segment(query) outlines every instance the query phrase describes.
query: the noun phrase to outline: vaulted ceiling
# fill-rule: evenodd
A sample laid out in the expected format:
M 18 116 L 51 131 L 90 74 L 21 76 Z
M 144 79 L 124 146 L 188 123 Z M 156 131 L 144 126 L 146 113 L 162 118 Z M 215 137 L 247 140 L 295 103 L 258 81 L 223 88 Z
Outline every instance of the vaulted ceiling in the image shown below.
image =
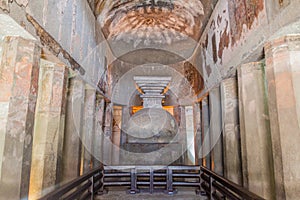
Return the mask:
M 181 41 L 186 39 L 191 38 L 197 41 L 199 38 L 202 25 L 201 18 L 204 14 L 204 10 L 202 2 L 199 0 L 188 0 L 190 1 L 182 0 L 99 0 L 96 5 L 96 12 L 98 15 L 98 21 L 102 28 L 104 34 L 107 39 L 118 41 L 121 40 L 130 43 L 132 41 L 135 47 L 141 43 L 144 45 L 163 44 L 170 44 L 177 41 Z
M 121 88 L 129 84 L 125 83 L 120 84 L 123 79 L 127 81 L 129 78 L 123 78 L 130 72 L 141 73 L 141 75 L 149 74 L 144 64 L 158 63 L 160 67 L 154 69 L 159 69 L 165 66 L 174 69 L 179 73 L 181 78 L 174 77 L 174 83 L 180 83 L 182 91 L 190 91 L 190 93 L 182 95 L 175 93 L 178 98 L 188 97 L 189 99 L 200 92 L 203 88 L 203 81 L 201 75 L 196 66 L 190 65 L 187 68 L 186 64 L 195 49 L 214 7 L 218 0 L 95 0 L 95 12 L 98 22 L 114 56 L 118 59 L 109 65 L 108 76 L 112 78 L 111 84 L 112 88 L 119 84 Z M 167 74 L 173 70 L 163 71 Z M 186 84 L 181 85 L 183 79 Z M 172 85 L 174 93 L 176 87 Z M 163 72 L 157 71 L 160 72 L 153 75 L 158 75 Z M 123 95 L 121 99 L 126 99 Z M 129 90 L 126 94 L 130 94 Z M 123 91 L 127 88 L 122 88 Z

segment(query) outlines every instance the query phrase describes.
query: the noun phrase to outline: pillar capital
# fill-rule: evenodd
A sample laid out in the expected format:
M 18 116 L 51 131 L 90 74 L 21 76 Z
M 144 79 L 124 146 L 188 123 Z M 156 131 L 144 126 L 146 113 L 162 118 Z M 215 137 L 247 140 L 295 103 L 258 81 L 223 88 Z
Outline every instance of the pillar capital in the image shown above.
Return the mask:
M 296 34 L 298 35 L 288 35 L 284 36 L 271 40 L 264 45 L 266 57 L 274 56 L 273 55 L 273 54 L 280 50 L 284 50 L 285 49 L 291 51 L 299 51 L 300 49 L 300 34 Z
M 142 93 L 140 96 L 143 100 L 143 104 L 144 108 L 162 108 L 162 99 L 164 99 L 167 88 L 171 80 L 171 77 L 155 76 L 134 76 L 134 80 L 139 88 L 139 92 Z

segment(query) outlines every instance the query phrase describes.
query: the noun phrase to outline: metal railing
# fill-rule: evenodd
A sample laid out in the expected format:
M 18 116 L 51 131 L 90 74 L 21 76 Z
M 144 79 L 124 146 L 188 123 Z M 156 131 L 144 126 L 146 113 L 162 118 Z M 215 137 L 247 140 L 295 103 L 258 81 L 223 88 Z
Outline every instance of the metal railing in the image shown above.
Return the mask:
M 226 179 L 221 176 L 220 176 L 204 167 L 201 167 L 201 187 L 204 191 L 208 197 L 209 199 L 224 200 L 222 199 L 239 200 L 263 200 L 263 198 L 249 191 L 233 182 Z
M 204 167 L 196 166 L 103 166 L 105 167 L 100 167 L 64 185 L 43 197 L 39 200 L 57 200 L 61 199 L 66 200 L 84 200 L 89 199 L 93 200 L 95 194 L 103 194 L 105 190 L 111 187 L 118 187 L 118 189 L 125 187 L 128 193 L 133 194 L 141 192 L 147 192 L 151 193 L 158 192 L 163 192 L 169 194 L 175 194 L 178 188 L 185 187 L 190 187 L 195 188 L 196 194 L 206 195 L 210 199 L 223 200 L 227 199 L 234 200 L 263 200 L 263 198 L 228 180 Z
M 102 183 L 101 180 L 103 175 L 102 172 L 102 168 L 98 167 L 100 168 L 95 169 L 64 185 L 60 187 L 52 192 L 41 198 L 39 199 L 42 200 L 72 200 L 76 199 L 81 200 L 85 200 L 89 199 L 93 200 L 96 192 L 97 191 L 102 187 Z
M 103 187 L 99 193 L 104 192 L 106 188 L 113 187 L 125 187 L 127 190 L 127 192 L 133 194 L 141 192 L 147 192 L 151 193 L 158 192 L 163 192 L 168 194 L 172 194 L 176 193 L 176 187 L 195 187 L 198 194 L 200 190 L 200 166 L 105 166 L 103 173 Z

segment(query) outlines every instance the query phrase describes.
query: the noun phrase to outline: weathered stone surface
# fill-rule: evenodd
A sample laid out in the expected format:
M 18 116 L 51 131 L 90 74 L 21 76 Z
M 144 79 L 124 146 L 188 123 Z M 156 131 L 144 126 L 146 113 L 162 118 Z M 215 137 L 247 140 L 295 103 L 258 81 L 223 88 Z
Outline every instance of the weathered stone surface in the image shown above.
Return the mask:
M 124 155 L 123 150 L 126 151 L 127 148 L 125 147 L 127 144 L 128 140 L 128 136 L 126 132 L 127 131 L 124 131 L 127 124 L 130 119 L 131 114 L 132 110 L 129 106 L 123 106 L 122 109 L 122 113 L 121 130 L 120 147 L 121 148 L 120 155 L 119 159 L 120 163 L 126 163 L 123 161 L 126 161 L 126 157 L 122 156 Z
M 198 165 L 203 162 L 202 161 L 201 155 L 199 155 L 199 150 L 201 147 L 201 116 L 200 103 L 195 103 L 193 106 L 193 114 L 194 116 L 193 120 L 194 124 L 195 140 L 195 161 L 196 165 Z
M 298 199 L 300 195 L 300 170 L 299 166 L 300 160 L 299 146 L 300 140 L 300 86 L 300 35 L 292 35 L 279 38 L 272 41 L 265 45 L 266 57 L 266 68 L 268 84 L 268 102 L 273 150 L 275 178 L 276 192 L 276 199 Z
M 214 86 L 218 82 L 221 80 L 219 66 L 226 62 L 229 57 L 226 56 L 227 50 L 231 47 L 230 29 L 231 25 L 230 21 L 228 5 L 228 1 L 219 1 L 216 6 L 216 11 L 211 16 L 206 28 L 203 33 L 200 39 L 200 43 L 198 52 L 200 57 L 199 61 L 200 63 L 203 79 L 205 80 L 206 87 L 210 88 Z
M 102 153 L 103 149 L 103 139 L 104 135 L 103 131 L 104 117 L 104 111 L 105 101 L 103 97 L 101 95 L 97 94 L 96 96 L 95 113 L 95 128 L 94 139 L 93 152 L 94 162 L 93 160 L 94 167 L 100 166 L 102 162 L 103 157 Z
M 202 165 L 210 169 L 211 167 L 210 158 L 210 154 L 211 148 L 210 143 L 209 126 L 210 122 L 209 113 L 209 106 L 208 99 L 206 96 L 201 102 L 201 112 L 202 130 L 202 142 L 200 152 L 201 157 L 202 155 Z
M 122 113 L 121 130 L 121 136 L 120 145 L 122 148 L 122 145 L 126 143 L 127 139 L 127 135 L 128 136 L 124 130 L 125 130 L 126 123 L 127 125 L 130 118 L 131 112 L 131 110 L 129 106 L 123 106 L 122 109 Z
M 174 118 L 170 113 L 165 110 L 161 108 L 145 108 L 140 110 L 133 115 L 130 119 L 124 130 L 128 135 L 128 142 L 135 143 L 168 143 L 173 140 L 177 133 L 178 129 L 177 125 Z
M 146 138 L 143 143 L 141 139 L 138 143 L 132 143 L 132 141 L 128 140 L 128 135 L 121 140 L 123 140 L 122 149 L 120 156 L 120 164 L 133 164 L 158 165 L 180 164 L 188 164 L 187 153 L 187 145 L 186 122 L 186 114 L 184 106 L 176 106 L 173 111 L 175 120 L 178 127 L 178 132 L 177 132 L 171 136 L 165 133 L 164 137 L 152 138 Z M 125 107 L 123 110 L 122 116 L 125 116 L 124 121 L 126 122 L 128 119 L 128 108 Z M 126 135 L 126 131 L 122 130 L 122 134 Z M 157 123 L 163 124 L 162 120 Z
M 250 63 L 242 65 L 238 69 L 239 97 L 240 124 L 242 152 L 243 172 L 243 178 L 244 186 L 248 188 L 251 191 L 268 199 L 275 199 L 273 165 L 271 136 L 268 115 L 269 117 L 265 84 L 265 80 L 264 63 L 260 62 L 256 63 Z
M 95 38 L 95 23 L 96 21 L 92 11 L 89 6 L 87 1 L 74 0 L 60 1 L 48 1 L 30 0 L 28 2 L 27 9 L 29 13 L 38 24 L 57 41 L 58 41 L 63 49 L 71 55 L 80 65 L 84 67 L 86 71 L 89 75 L 84 77 L 85 79 L 92 80 L 92 74 L 95 69 L 104 68 L 104 66 L 99 66 L 97 61 L 99 58 L 93 58 L 91 52 L 98 51 L 94 48 L 90 51 L 88 51 L 88 46 L 95 47 L 97 46 L 95 39 L 91 40 L 90 38 Z M 105 56 L 101 54 L 100 59 L 101 59 Z
M 35 119 L 32 156 L 30 180 L 30 186 L 29 199 L 35 199 L 39 198 L 44 194 L 54 189 L 56 184 L 60 182 L 60 175 L 62 164 L 62 155 L 65 120 L 65 108 L 67 89 L 67 70 L 65 66 L 61 66 L 45 60 L 41 60 L 40 67 L 39 84 L 37 104 Z
M 222 121 L 223 139 L 223 143 L 224 177 L 242 186 L 242 170 L 241 151 L 240 140 L 239 121 L 238 98 L 238 94 L 237 81 L 236 77 L 223 80 L 221 84 L 221 89 L 222 111 Z
M 171 165 L 172 163 L 177 164 L 182 164 L 181 158 L 182 154 L 182 151 L 187 148 L 184 148 L 180 143 L 160 144 L 156 144 L 125 144 L 123 149 L 127 150 L 127 145 L 130 145 L 128 151 L 122 151 L 121 155 L 123 159 L 121 163 L 119 164 L 124 165 Z M 144 148 L 148 150 L 150 152 L 140 152 L 140 148 Z
M 0 180 L 1 178 L 1 173 L 3 153 L 5 141 L 5 137 L 6 129 L 7 118 L 9 107 L 9 101 L 8 97 L 3 98 L 3 96 L 1 96 L 0 107 Z M 1 39 L 0 41 L 0 60 L 1 72 L 2 70 L 2 57 L 4 45 L 5 44 Z M 8 84 L 4 82 L 2 76 L 4 75 L 3 71 L 0 79 L 0 84 L 2 87 L 4 83 L 5 85 L 6 87 L 7 85 Z M 7 82 L 11 84 L 11 81 Z
M 180 106 L 174 108 L 174 112 L 175 120 L 177 115 L 177 119 L 181 121 L 177 122 L 178 126 L 178 141 L 180 141 L 182 147 L 182 151 L 180 161 L 185 164 L 187 163 L 187 157 L 186 153 L 187 141 L 186 122 L 186 119 L 185 106 L 180 105 Z
M 224 0 L 217 3 L 214 11 L 200 39 L 200 44 L 194 55 L 197 66 L 201 66 L 201 71 L 207 87 L 203 93 L 200 93 L 199 98 L 211 88 L 221 82 L 222 78 L 234 73 L 236 67 L 243 63 L 261 59 L 263 56 L 263 50 L 264 44 L 272 35 L 285 26 L 288 27 L 299 19 L 300 14 L 297 9 L 300 5 L 300 1 L 282 0 L 277 1 L 247 0 Z
M 263 0 L 250 1 L 244 0 L 229 0 L 230 19 L 231 25 L 232 45 L 233 45 L 240 40 L 245 31 L 245 27 L 243 26 L 246 26 L 248 30 L 247 31 L 251 29 L 255 22 L 259 16 L 260 12 L 265 12 L 265 1 Z
M 2 148 L 3 156 L 1 165 L 0 196 L 5 199 L 14 199 L 27 198 L 28 194 L 31 159 L 33 133 L 34 115 L 36 104 L 38 85 L 38 77 L 39 73 L 38 69 L 40 50 L 35 41 L 24 39 L 20 37 L 5 37 L 3 45 L 3 53 L 0 71 L 1 76 L 0 83 L 1 90 L 0 101 L 2 105 L 1 112 L 5 114 L 2 118 L 2 122 L 6 122 L 6 128 L 1 130 L 2 139 L 4 139 L 5 143 Z
M 87 84 L 86 83 L 85 89 L 84 110 L 83 124 L 81 136 L 82 140 L 82 145 L 83 165 L 83 172 L 85 173 L 89 171 L 93 168 L 92 155 L 93 148 L 94 144 L 93 140 L 95 132 L 95 110 L 96 96 L 96 92 L 94 88 L 92 88 Z
M 9 0 L 1 0 L 0 3 L 0 9 L 8 11 L 10 10 L 9 5 Z
M 22 37 L 26 39 L 33 40 L 37 40 L 29 33 L 15 21 L 9 16 L 4 14 L 0 14 L 0 38 L 7 36 L 18 36 Z M 1 5 L 1 0 L 0 3 Z
M 210 120 L 209 132 L 210 136 L 210 144 L 212 149 L 211 154 L 212 170 L 218 174 L 223 176 L 223 156 L 222 152 L 223 150 L 223 146 L 222 135 L 223 137 L 222 128 L 222 117 L 220 91 L 220 87 L 215 87 L 217 88 L 212 89 L 209 94 L 209 106 L 210 114 L 209 112 Z
M 293 0 L 266 1 L 227 0 L 219 2 L 200 42 L 202 50 L 203 57 L 196 55 L 193 59 L 200 63 L 199 65 L 200 70 L 206 79 L 206 84 L 209 76 L 210 86 L 221 80 L 220 77 L 226 76 L 229 69 L 233 68 L 248 59 L 257 58 L 262 55 L 262 47 L 264 43 L 271 34 L 280 27 L 299 18 L 299 9 L 300 1 Z M 20 15 L 18 22 L 30 30 L 34 28 L 28 27 L 28 23 L 24 17 L 24 13 L 30 13 L 46 31 L 61 43 L 62 47 L 72 54 L 81 64 L 83 63 L 88 68 L 87 78 L 98 76 L 101 77 L 101 73 L 97 73 L 99 68 L 105 65 L 102 53 L 99 58 L 92 52 L 94 47 L 96 46 L 94 38 L 94 17 L 88 8 L 86 2 L 77 0 L 57 1 L 18 0 L 14 1 L 9 1 L 11 8 L 17 7 L 17 4 L 25 6 L 10 10 L 22 11 L 17 13 L 11 13 L 12 16 Z M 299 85 L 299 81 L 296 77 L 297 72 L 288 78 L 282 79 L 287 74 L 274 75 L 274 83 L 270 83 L 281 86 L 271 91 L 276 91 L 276 95 L 273 95 L 275 100 L 270 103 L 274 103 L 276 108 L 280 106 L 285 108 L 276 109 L 279 114 L 274 115 L 278 123 L 274 122 L 275 126 L 272 136 L 272 141 L 274 153 L 273 154 L 276 159 L 275 170 L 278 186 L 276 191 L 284 193 L 285 182 L 290 184 L 286 186 L 288 191 L 286 194 L 290 193 L 299 184 L 292 184 L 292 180 L 299 175 L 296 171 L 295 163 L 299 162 L 294 141 L 298 141 L 297 135 L 290 137 L 291 133 L 298 133 L 296 126 L 299 119 L 298 109 L 298 90 L 297 86 L 293 86 L 294 95 L 290 95 L 292 91 L 284 89 L 289 85 Z M 11 109 L 8 102 L 1 103 L 0 118 L 0 128 L 2 136 L 0 136 L 0 158 L 4 149 L 5 138 L 3 132 L 7 132 L 5 124 L 8 123 L 7 118 L 9 109 Z M 184 67 L 184 76 L 187 80 L 187 85 L 195 86 L 192 83 L 194 79 L 188 70 Z M 182 96 L 188 93 L 187 87 L 176 87 Z M 3 20 L 0 20 L 0 32 L 6 31 L 2 24 L 10 24 Z M 185 112 L 180 113 L 177 117 L 185 124 Z M 271 15 L 266 17 L 265 12 L 272 13 L 274 8 L 269 6 L 273 3 L 276 7 L 276 12 Z M 4 5 L 7 6 L 8 0 L 2 0 L 2 5 L 0 11 L 2 14 Z M 146 60 L 141 58 L 135 59 L 137 54 L 133 52 L 132 60 L 144 61 Z M 288 110 L 283 106 L 294 104 L 294 109 Z M 292 53 L 288 56 L 297 58 L 300 56 L 296 53 Z M 108 74 L 108 82 L 113 82 L 112 74 Z M 94 59 L 100 61 L 101 65 L 93 64 Z M 235 121 L 229 129 L 236 130 Z M 6 84 L 1 88 L 1 92 L 6 92 Z M 295 112 L 296 109 L 298 115 L 288 115 L 287 113 Z M 107 49 L 101 48 L 104 53 L 110 54 Z M 159 55 L 163 57 L 163 53 L 159 52 L 151 55 Z M 286 145 L 291 139 L 289 138 L 294 138 L 290 145 Z M 116 65 L 115 68 L 123 68 L 123 65 Z M 127 93 L 124 89 L 116 93 Z M 75 119 L 79 114 L 81 120 L 81 112 L 76 113 Z M 189 45 L 183 48 L 186 48 L 193 52 Z M 125 72 L 121 72 L 115 76 L 121 76 Z M 182 127 L 187 126 L 181 124 L 180 128 L 183 134 Z M 275 53 L 280 56 L 274 59 L 283 59 L 279 54 Z M 179 85 L 184 82 L 175 80 Z M 284 199 L 286 196 L 279 196 L 279 199 Z M 173 61 L 172 56 L 168 56 L 168 59 Z M 278 63 L 276 70 L 281 69 Z M 233 134 L 232 140 L 238 135 Z M 71 153 L 77 154 L 77 149 Z M 292 61 L 298 65 L 296 61 L 291 58 Z M 78 126 L 82 128 L 80 120 Z M 145 72 L 137 70 L 141 74 Z M 98 79 L 92 81 L 97 83 Z M 279 64 L 283 60 L 278 60 Z M 125 88 L 129 85 L 124 84 Z M 203 119 L 208 118 L 204 115 Z M 212 87 L 206 87 L 207 90 Z M 285 84 L 281 83 L 281 79 Z M 232 155 L 236 155 L 234 151 Z M 74 169 L 73 165 L 70 169 Z M 190 95 L 186 98 L 189 99 Z
M 104 128 L 103 153 L 102 151 L 103 157 L 103 164 L 110 165 L 112 162 L 112 147 L 113 149 L 112 142 L 112 134 L 113 116 L 113 104 L 111 103 L 106 103 L 105 106 L 105 115 Z
M 122 113 L 122 107 L 120 106 L 114 106 L 113 111 L 113 119 L 112 136 L 112 142 L 114 145 L 114 147 L 112 153 L 112 161 L 115 165 L 119 164 L 120 150 L 121 131 Z
M 187 147 L 187 163 L 185 164 L 194 165 L 195 163 L 195 137 L 194 126 L 194 122 L 193 107 L 191 106 L 185 106 L 186 128 Z
M 64 182 L 69 181 L 79 176 L 80 172 L 81 144 L 81 134 L 83 118 L 84 88 L 84 82 L 77 77 L 72 77 L 74 78 L 69 79 L 69 84 L 68 89 L 69 87 L 68 95 L 66 111 L 66 122 L 65 126 L 66 126 L 65 130 L 63 150 L 63 178 L 62 178 Z

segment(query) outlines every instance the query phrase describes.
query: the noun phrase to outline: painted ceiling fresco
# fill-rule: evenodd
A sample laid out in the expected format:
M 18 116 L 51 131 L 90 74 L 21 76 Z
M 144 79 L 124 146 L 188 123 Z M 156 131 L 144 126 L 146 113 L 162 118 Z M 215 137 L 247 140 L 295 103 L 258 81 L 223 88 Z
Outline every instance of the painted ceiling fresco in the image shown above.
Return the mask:
M 200 0 L 131 0 L 98 0 L 96 4 L 96 13 L 104 34 L 106 38 L 115 41 L 121 40 L 129 43 L 133 43 L 135 47 L 140 44 L 146 45 L 157 44 L 170 44 L 173 42 L 180 41 L 191 38 L 197 41 L 200 36 L 201 22 L 201 18 L 204 14 L 203 6 Z

